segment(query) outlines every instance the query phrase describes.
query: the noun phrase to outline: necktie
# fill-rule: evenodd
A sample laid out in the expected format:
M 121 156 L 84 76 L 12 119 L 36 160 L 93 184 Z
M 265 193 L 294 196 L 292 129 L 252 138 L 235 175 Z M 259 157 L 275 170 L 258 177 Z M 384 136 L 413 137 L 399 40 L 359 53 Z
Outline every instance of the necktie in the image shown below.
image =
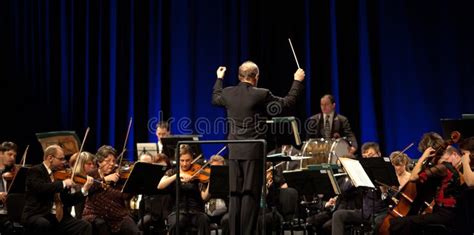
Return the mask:
M 331 117 L 328 115 L 326 115 L 326 118 L 324 126 L 324 137 L 326 138 L 330 138 L 331 134 L 331 130 L 329 118 Z

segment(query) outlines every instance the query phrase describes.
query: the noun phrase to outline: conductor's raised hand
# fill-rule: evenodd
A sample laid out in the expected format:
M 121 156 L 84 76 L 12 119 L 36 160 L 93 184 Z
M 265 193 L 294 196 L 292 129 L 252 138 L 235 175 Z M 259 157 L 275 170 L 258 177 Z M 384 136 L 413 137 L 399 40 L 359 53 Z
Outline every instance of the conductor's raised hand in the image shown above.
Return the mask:
M 216 73 L 217 75 L 218 80 L 219 79 L 223 79 L 225 74 L 226 68 L 227 67 L 221 66 L 217 69 Z
M 303 69 L 299 68 L 294 74 L 294 80 L 302 82 L 303 81 L 305 77 L 305 73 Z

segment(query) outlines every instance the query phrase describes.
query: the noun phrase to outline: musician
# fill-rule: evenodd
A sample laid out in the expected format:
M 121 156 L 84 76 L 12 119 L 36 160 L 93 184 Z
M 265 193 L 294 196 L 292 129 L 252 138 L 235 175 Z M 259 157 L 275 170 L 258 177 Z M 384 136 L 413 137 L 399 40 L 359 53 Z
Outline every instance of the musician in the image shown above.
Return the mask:
M 335 109 L 336 105 L 334 97 L 330 94 L 326 94 L 321 98 L 320 103 L 321 111 L 322 112 L 310 117 L 306 122 L 306 125 L 308 129 L 308 138 L 342 138 L 346 137 L 348 141 L 351 146 L 349 150 L 350 153 L 353 154 L 357 151 L 358 144 L 354 134 L 351 129 L 350 124 L 347 118 L 341 114 L 335 113 Z
M 260 124 L 258 117 L 266 115 L 267 111 L 278 111 L 295 105 L 297 97 L 303 90 L 304 71 L 300 68 L 295 72 L 292 86 L 287 96 L 283 98 L 274 96 L 269 90 L 256 87 L 259 79 L 259 69 L 257 65 L 250 61 L 246 61 L 239 68 L 238 75 L 240 82 L 237 86 L 227 87 L 223 90 L 223 80 L 226 69 L 224 66 L 217 69 L 217 79 L 213 88 L 212 103 L 226 108 L 230 129 L 228 136 L 228 140 L 248 140 L 264 138 L 264 133 L 258 131 Z M 261 152 L 262 146 L 256 142 L 252 144 L 229 144 L 229 185 L 230 189 L 229 222 L 231 234 L 251 234 L 255 232 L 262 184 L 263 153 Z M 279 113 L 275 112 L 271 115 L 276 115 Z
M 98 165 L 98 169 L 93 171 L 90 175 L 96 179 L 110 184 L 110 187 L 104 187 L 99 184 L 94 184 L 90 190 L 89 195 L 86 201 L 82 217 L 93 225 L 95 232 L 102 234 L 140 234 L 137 226 L 131 217 L 130 212 L 125 203 L 125 201 L 130 199 L 130 195 L 122 194 L 120 187 L 114 187 L 114 183 L 118 182 L 120 175 L 116 171 L 116 158 L 117 152 L 112 146 L 104 145 L 97 150 L 96 159 Z
M 64 169 L 65 158 L 64 153 L 61 147 L 57 145 L 50 145 L 44 151 L 43 163 L 30 168 L 27 174 L 26 181 L 26 198 L 22 216 L 22 221 L 30 233 L 41 234 L 59 233 L 62 234 L 75 234 L 79 235 L 86 234 L 92 234 L 92 228 L 89 222 L 73 218 L 69 213 L 63 213 L 70 207 L 87 195 L 93 181 L 92 177 L 87 177 L 87 181 L 81 189 L 81 190 L 71 194 L 70 188 L 75 183 L 70 179 L 66 179 L 61 181 L 55 180 L 52 175 L 54 171 Z M 64 211 L 60 209 L 62 204 Z M 55 205 L 55 210 L 53 208 L 53 202 Z M 56 214 L 52 213 L 54 210 Z
M 288 185 L 283 175 L 282 168 L 278 168 L 271 170 L 272 164 L 269 162 L 267 162 L 267 181 L 266 185 L 267 189 L 266 201 L 267 205 L 264 212 L 266 233 L 271 235 L 273 230 L 279 231 L 280 226 L 283 221 L 283 216 L 281 215 L 282 207 L 285 205 L 280 204 L 280 193 L 284 193 L 283 189 L 288 189 Z M 258 219 L 257 228 L 257 233 L 260 234 L 263 229 L 263 217 L 260 215 Z M 286 202 L 291 204 L 293 202 Z M 289 190 L 297 191 L 293 189 Z
M 474 174 L 471 167 L 471 159 L 474 155 L 474 137 L 470 137 L 461 142 L 459 146 L 462 152 L 462 159 L 463 171 L 464 179 L 467 185 L 467 186 L 471 187 L 474 186 Z
M 179 226 L 182 231 L 187 227 L 192 226 L 197 228 L 199 235 L 206 235 L 210 234 L 209 223 L 209 219 L 205 213 L 204 206 L 204 200 L 208 200 L 208 186 L 206 187 L 191 175 L 194 173 L 189 173 L 193 166 L 191 163 L 193 160 L 193 153 L 191 147 L 188 145 L 181 145 L 179 150 L 180 157 L 179 161 L 181 184 L 180 183 L 179 214 Z M 172 168 L 165 173 L 158 185 L 158 189 L 164 189 L 169 187 L 172 194 L 172 198 L 176 198 L 175 192 L 176 174 L 177 173 L 176 168 Z M 169 230 L 170 234 L 175 234 L 175 229 L 177 225 L 176 216 L 176 205 L 172 212 L 168 217 Z
M 149 195 L 138 195 L 137 203 L 139 204 L 139 209 L 138 213 L 139 217 L 138 227 L 146 234 L 150 234 L 150 226 L 154 226 L 154 231 L 159 231 L 164 234 L 166 228 L 165 224 L 165 220 L 172 210 L 171 206 L 173 202 L 170 193 L 161 193 L 163 194 Z M 167 170 L 171 168 L 169 161 L 165 162 L 166 155 L 158 153 L 158 155 L 162 160 L 160 162 L 156 163 L 154 157 L 148 153 L 140 154 L 139 161 L 143 162 L 165 166 Z
M 347 175 L 343 177 L 339 177 L 337 181 L 341 190 L 341 194 L 332 198 L 327 201 L 323 201 L 322 205 L 324 205 L 323 210 L 319 213 L 311 216 L 306 219 L 308 225 L 308 233 L 312 235 L 314 231 L 317 235 L 331 234 L 332 228 L 332 216 L 335 211 L 340 210 L 351 210 L 360 209 L 362 203 L 360 194 L 357 190 L 352 184 L 350 179 Z
M 161 141 L 161 138 L 166 137 L 170 135 L 170 128 L 168 122 L 164 121 L 160 121 L 156 126 L 156 135 L 158 139 L 158 153 L 164 153 L 164 147 Z
M 275 149 L 269 152 L 268 155 L 280 153 L 289 156 L 295 156 L 297 155 L 301 152 L 295 148 L 291 145 L 282 145 L 282 146 Z M 294 160 L 290 161 L 286 161 L 283 165 L 280 165 L 277 167 L 285 171 L 292 170 L 296 170 L 300 168 L 301 161 L 299 160 Z M 277 165 L 280 163 L 276 163 Z
M 225 200 L 221 198 L 212 198 L 205 204 L 206 212 L 206 213 L 209 217 L 211 221 L 212 222 L 216 223 L 220 223 L 223 216 L 227 213 L 227 209 L 226 200 Z M 222 156 L 218 155 L 213 155 L 209 160 L 211 166 L 224 166 L 225 164 L 225 160 Z
M 408 171 L 408 167 L 407 167 L 410 160 L 408 156 L 404 153 L 402 153 L 399 151 L 395 151 L 390 154 L 390 156 L 391 164 L 394 166 L 399 184 L 400 189 L 409 181 L 411 173 Z
M 75 170 L 75 174 L 81 175 L 83 176 L 87 176 L 93 172 L 96 168 L 95 156 L 92 154 L 88 152 L 84 151 L 80 155 L 78 164 Z M 84 209 L 85 203 L 86 198 L 83 198 L 82 200 L 74 205 L 73 208 L 72 212 L 74 217 L 80 219 L 82 218 L 82 214 Z M 80 154 L 76 153 L 71 156 L 71 157 L 69 161 L 69 166 L 74 167 L 79 155 Z
M 375 231 L 378 231 L 378 228 L 382 222 L 387 212 L 388 204 L 384 199 L 382 195 L 382 190 L 378 188 L 363 193 L 363 201 L 362 210 L 338 210 L 334 212 L 332 222 L 332 235 L 340 235 L 344 234 L 344 224 L 352 224 L 368 222 L 372 217 L 374 222 Z M 363 145 L 363 156 L 364 158 L 377 157 L 381 157 L 380 154 L 379 145 L 374 142 L 368 142 Z M 373 149 L 369 151 L 364 151 L 368 149 Z M 372 150 L 377 150 L 373 154 Z M 371 152 L 371 154 L 367 154 L 367 152 Z
M 456 208 L 457 200 L 463 189 L 460 179 L 460 175 L 455 167 L 459 164 L 461 160 L 459 151 L 452 146 L 448 146 L 439 160 L 435 164 L 435 166 L 422 169 L 423 162 L 435 156 L 437 150 L 431 147 L 426 148 L 413 170 L 410 177 L 410 181 L 417 181 L 423 184 L 430 178 L 435 180 L 438 184 L 436 188 L 435 203 L 432 213 L 395 218 L 390 221 L 390 234 L 414 234 L 419 233 L 422 226 L 429 224 L 442 224 L 449 228 L 453 228 Z
M 9 220 L 6 214 L 6 207 L 5 205 L 7 197 L 8 186 L 7 181 L 4 177 L 4 174 L 10 172 L 14 169 L 17 152 L 17 146 L 14 142 L 4 141 L 0 146 L 0 212 L 4 212 L 0 214 L 0 234 L 4 233 L 8 226 Z
M 361 148 L 362 156 L 364 158 L 381 157 L 382 155 L 380 149 L 379 144 L 375 142 L 367 142 L 363 144 Z
M 166 154 L 162 153 L 158 153 L 153 159 L 153 163 L 163 166 L 165 166 L 169 169 L 172 166 L 168 156 Z

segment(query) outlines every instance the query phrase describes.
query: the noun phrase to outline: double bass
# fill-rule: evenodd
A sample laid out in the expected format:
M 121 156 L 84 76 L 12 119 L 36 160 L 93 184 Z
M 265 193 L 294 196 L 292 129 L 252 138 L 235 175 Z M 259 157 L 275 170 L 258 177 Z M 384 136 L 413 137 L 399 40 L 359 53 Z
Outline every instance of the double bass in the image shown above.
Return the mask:
M 431 193 L 424 192 L 417 188 L 417 183 L 413 181 L 408 181 L 396 194 L 398 201 L 392 210 L 389 210 L 388 214 L 384 219 L 379 229 L 379 234 L 384 235 L 390 235 L 390 220 L 394 218 L 403 217 L 420 213 L 423 214 L 427 213 L 431 213 L 434 202 L 434 200 L 426 201 L 423 199 L 419 199 L 421 198 L 420 194 L 426 195 Z M 455 131 L 451 133 L 451 139 L 445 142 L 440 146 L 435 149 L 435 155 L 432 159 L 428 160 L 423 164 L 424 168 L 437 163 L 444 151 L 448 146 L 458 142 L 461 136 L 459 132 Z M 421 209 L 424 205 L 427 208 Z

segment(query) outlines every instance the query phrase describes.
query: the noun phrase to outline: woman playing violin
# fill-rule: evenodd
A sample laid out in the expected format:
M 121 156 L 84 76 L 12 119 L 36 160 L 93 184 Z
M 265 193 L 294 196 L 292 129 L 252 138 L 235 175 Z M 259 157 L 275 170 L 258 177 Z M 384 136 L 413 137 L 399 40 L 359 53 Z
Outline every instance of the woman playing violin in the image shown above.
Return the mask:
M 77 165 L 75 169 L 75 175 L 80 176 L 87 176 L 91 174 L 96 168 L 95 160 L 95 156 L 92 154 L 88 152 L 85 151 L 81 153 L 78 161 L 78 153 L 73 154 L 70 159 L 69 162 L 69 166 L 74 167 L 77 161 Z M 74 205 L 74 214 L 76 218 L 80 219 L 82 218 L 82 214 L 85 206 L 85 197 L 81 202 Z
M 448 146 L 437 162 L 433 162 L 434 166 L 423 169 L 423 162 L 431 162 L 431 159 L 436 156 L 439 150 L 432 147 L 426 148 L 413 170 L 410 177 L 410 181 L 417 181 L 422 184 L 426 183 L 429 179 L 437 184 L 435 196 L 435 204 L 433 208 L 433 212 L 429 214 L 415 215 L 404 217 L 393 218 L 390 222 L 390 234 L 415 234 L 421 231 L 423 225 L 432 224 L 441 224 L 451 229 L 454 229 L 455 212 L 457 201 L 463 189 L 459 172 L 455 167 L 459 165 L 460 160 L 460 154 L 458 150 L 452 146 Z
M 193 160 L 193 153 L 191 147 L 188 145 L 181 145 L 180 150 L 180 158 L 179 162 L 180 174 L 180 179 L 182 183 L 180 186 L 180 196 L 179 200 L 180 204 L 179 224 L 180 228 L 184 228 L 187 226 L 195 226 L 198 230 L 198 234 L 201 235 L 210 234 L 209 225 L 209 220 L 207 216 L 204 212 L 204 202 L 208 197 L 208 189 L 203 189 L 204 185 L 193 175 L 193 169 L 197 168 L 191 164 Z M 174 189 L 176 177 L 177 177 L 175 168 L 174 168 L 167 171 L 158 184 L 158 189 L 170 188 L 171 193 L 176 194 Z M 175 228 L 177 224 L 176 219 L 176 206 L 168 217 L 168 222 L 170 226 L 170 234 L 175 234 Z M 175 194 L 173 197 L 176 198 Z
M 94 184 L 89 191 L 89 195 L 86 202 L 83 214 L 83 219 L 90 222 L 98 233 L 99 234 L 106 234 L 119 232 L 123 234 L 139 234 L 138 228 L 130 215 L 128 208 L 125 203 L 127 196 L 117 189 L 112 187 L 103 187 L 97 184 Z M 119 174 L 114 171 L 116 168 L 116 160 L 117 152 L 113 147 L 105 145 L 98 149 L 96 157 L 98 168 L 89 174 L 96 179 L 99 179 L 103 182 L 117 182 L 119 179 Z

